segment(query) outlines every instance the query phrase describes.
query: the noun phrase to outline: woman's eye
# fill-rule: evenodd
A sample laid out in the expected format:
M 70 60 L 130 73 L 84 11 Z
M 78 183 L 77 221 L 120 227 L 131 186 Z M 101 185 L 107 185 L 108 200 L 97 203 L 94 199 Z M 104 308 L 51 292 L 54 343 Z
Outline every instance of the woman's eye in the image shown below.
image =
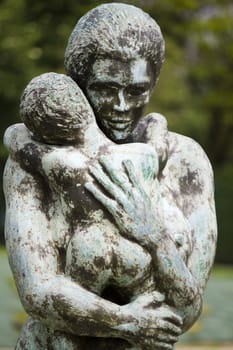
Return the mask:
M 129 95 L 134 96 L 138 96 L 142 95 L 147 92 L 147 89 L 143 87 L 131 87 L 127 89 L 128 96 Z
M 94 83 L 90 85 L 89 88 L 91 90 L 95 91 L 99 91 L 103 90 L 104 86 L 103 84 L 98 83 Z
M 103 92 L 115 91 L 118 88 L 114 85 L 112 85 L 108 83 L 95 83 L 91 84 L 89 88 L 94 91 Z

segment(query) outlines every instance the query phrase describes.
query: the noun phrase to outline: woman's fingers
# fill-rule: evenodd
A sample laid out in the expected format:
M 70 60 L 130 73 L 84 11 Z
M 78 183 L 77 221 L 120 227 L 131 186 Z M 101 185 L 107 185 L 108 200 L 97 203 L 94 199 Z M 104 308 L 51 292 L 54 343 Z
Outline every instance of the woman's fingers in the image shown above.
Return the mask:
M 130 193 L 132 188 L 132 186 L 126 174 L 118 169 L 114 168 L 114 167 L 110 161 L 104 156 L 103 155 L 100 159 L 100 163 L 104 170 L 110 177 L 113 182 L 118 186 L 126 193 Z
M 182 332 L 180 328 L 174 325 L 169 322 L 162 320 L 158 320 L 155 326 L 155 327 L 148 326 L 147 328 L 143 328 L 144 336 L 147 338 L 153 338 L 157 339 L 159 333 L 160 334 L 165 334 L 176 337 L 180 336 Z
M 160 303 L 164 301 L 165 299 L 165 298 L 164 294 L 161 293 L 157 291 L 155 291 L 151 293 L 153 297 L 154 301 L 154 303 Z
M 161 333 L 163 332 L 159 333 L 157 337 L 158 341 L 160 341 L 173 344 L 177 342 L 178 340 L 178 336 L 171 335 L 166 333 Z
M 153 345 L 154 347 L 150 349 L 153 350 L 151 349 L 155 350 L 153 349 L 160 350 L 173 350 L 173 344 L 171 344 L 160 342 L 154 342 Z
M 134 166 L 131 160 L 124 160 L 123 163 L 124 167 L 130 181 L 134 187 L 134 188 L 138 189 L 141 194 L 145 199 L 147 195 L 140 182 L 138 177 L 136 175 L 136 171 Z
M 162 302 L 165 300 L 165 296 L 162 294 L 156 291 L 153 292 L 141 295 L 131 301 L 136 305 L 140 304 L 141 307 L 147 309 L 153 309 L 157 306 L 161 306 Z
M 161 341 L 157 341 L 157 338 L 156 340 L 152 339 L 144 339 L 141 341 L 139 341 L 140 345 L 143 350 L 173 350 L 173 344 Z
M 171 323 L 177 325 L 175 326 L 181 327 L 183 325 L 183 321 L 181 317 L 173 311 L 172 311 L 169 309 L 165 310 L 167 311 L 167 316 L 163 319 L 165 319 Z
M 125 218 L 124 220 L 125 213 L 123 210 L 115 200 L 111 199 L 104 194 L 92 183 L 86 183 L 84 186 L 103 206 L 112 216 L 119 229 L 125 237 L 129 237 L 127 236 L 128 230 L 126 224 L 125 226 L 126 220 Z
M 159 322 L 158 329 L 164 330 L 168 332 L 169 333 L 179 336 L 181 333 L 182 332 L 180 327 L 179 327 L 168 321 L 164 320 L 160 320 Z
M 97 183 L 101 185 L 108 194 L 115 199 L 116 199 L 117 203 L 118 203 L 124 206 L 128 205 L 127 198 L 122 190 L 111 181 L 111 180 L 105 173 L 101 168 L 100 166 L 96 167 L 92 166 L 89 169 L 89 170 L 91 174 L 97 182 Z
M 134 188 L 133 189 L 130 183 L 128 183 L 127 189 L 127 193 L 117 186 L 111 179 L 103 170 L 100 166 L 91 166 L 89 169 L 90 173 L 99 185 L 101 185 L 110 197 L 114 198 L 118 204 L 122 206 L 123 209 L 124 207 L 124 213 L 129 215 L 130 217 L 135 215 L 135 210 L 138 200 L 134 200 L 133 192 Z M 104 205 L 103 201 L 102 204 Z
M 117 203 L 113 200 L 108 197 L 104 194 L 92 183 L 87 183 L 83 186 L 104 206 L 113 216 L 117 214 L 119 210 Z
M 135 168 L 131 160 L 124 160 L 123 163 L 125 169 L 129 179 L 134 187 L 138 187 L 139 183 L 138 184 L 138 180 L 135 174 Z
M 145 336 L 151 338 L 155 338 L 157 339 L 158 334 L 170 334 L 168 335 L 177 337 L 180 336 L 182 332 L 181 328 L 165 320 L 161 319 L 157 320 L 156 319 L 155 322 L 154 326 L 151 325 L 146 328 L 143 327 L 143 331 Z

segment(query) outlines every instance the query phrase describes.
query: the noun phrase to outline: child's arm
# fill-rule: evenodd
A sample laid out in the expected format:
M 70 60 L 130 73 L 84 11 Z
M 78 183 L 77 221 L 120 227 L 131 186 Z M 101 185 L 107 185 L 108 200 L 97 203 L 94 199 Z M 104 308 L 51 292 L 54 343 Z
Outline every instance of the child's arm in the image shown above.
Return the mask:
M 4 144 L 8 150 L 12 158 L 18 162 L 22 168 L 28 172 L 33 173 L 38 173 L 43 174 L 41 163 L 42 156 L 50 150 L 51 146 L 33 140 L 32 135 L 25 125 L 21 123 L 17 123 L 9 127 L 6 131 L 4 135 Z

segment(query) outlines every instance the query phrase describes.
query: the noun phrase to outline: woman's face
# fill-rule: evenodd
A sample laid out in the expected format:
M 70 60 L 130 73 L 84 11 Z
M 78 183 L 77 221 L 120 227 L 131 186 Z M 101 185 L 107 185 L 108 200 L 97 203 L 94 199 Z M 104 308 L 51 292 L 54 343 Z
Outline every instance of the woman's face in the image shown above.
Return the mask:
M 94 110 L 97 122 L 104 133 L 111 139 L 116 142 L 122 142 L 130 136 L 138 121 L 142 115 L 144 107 L 148 103 L 152 86 L 152 70 L 146 59 L 139 59 L 131 60 L 126 62 L 113 59 L 97 59 L 92 67 L 92 71 L 87 81 L 86 88 L 86 94 L 88 99 Z

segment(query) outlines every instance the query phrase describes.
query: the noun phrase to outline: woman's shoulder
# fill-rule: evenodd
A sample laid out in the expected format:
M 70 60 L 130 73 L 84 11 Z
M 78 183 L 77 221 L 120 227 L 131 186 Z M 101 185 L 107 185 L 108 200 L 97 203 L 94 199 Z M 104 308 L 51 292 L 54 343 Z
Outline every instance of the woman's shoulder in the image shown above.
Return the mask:
M 164 178 L 169 179 L 169 183 L 171 183 L 173 188 L 184 197 L 188 197 L 192 196 L 193 200 L 196 196 L 208 198 L 213 192 L 213 171 L 209 160 L 206 154 L 202 148 L 197 142 L 190 138 L 170 131 L 168 137 L 169 143 L 168 160 L 163 172 Z
M 193 139 L 187 136 L 172 132 L 168 132 L 168 157 L 170 160 L 178 162 L 178 164 L 182 164 L 191 167 L 197 167 L 200 169 L 207 169 L 212 173 L 212 168 L 209 160 L 207 155 L 201 145 Z

